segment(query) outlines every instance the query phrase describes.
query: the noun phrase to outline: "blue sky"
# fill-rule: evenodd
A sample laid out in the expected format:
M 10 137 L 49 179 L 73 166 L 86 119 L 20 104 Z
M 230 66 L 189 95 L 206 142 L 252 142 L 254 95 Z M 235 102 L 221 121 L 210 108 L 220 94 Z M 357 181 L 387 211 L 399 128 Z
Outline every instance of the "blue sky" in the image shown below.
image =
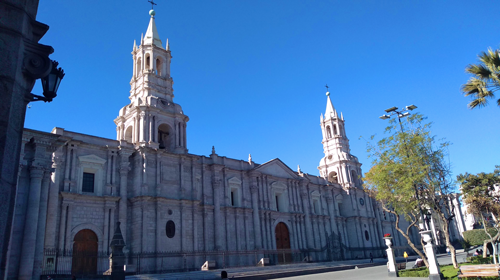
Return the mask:
M 413 104 L 434 123 L 432 133 L 451 142 L 450 158 L 455 176 L 464 172 L 491 172 L 500 157 L 497 145 L 500 141 L 499 122 L 500 110 L 493 99 L 489 107 L 477 110 L 467 109 L 468 99 L 461 94 L 460 87 L 470 78 L 463 70 L 468 64 L 477 62 L 477 55 L 489 47 L 498 48 L 500 44 L 500 1 L 378 1 L 213 0 L 159 0 L 155 6 L 157 28 L 163 43 L 169 38 L 172 54 L 171 74 L 174 80 L 174 99 L 190 118 L 187 134 L 189 153 L 209 155 L 214 144 L 218 155 L 247 160 L 249 152 L 255 162 L 262 163 L 278 157 L 294 170 L 300 164 L 302 171 L 318 175 L 317 166 L 323 155 L 319 118 L 326 108 L 325 84 L 329 84 L 333 106 L 344 115 L 352 154 L 358 156 L 365 173 L 371 165 L 366 152 L 366 142 L 358 137 L 381 136 L 388 123 L 379 119 L 386 108 Z M 146 32 L 151 6 L 146 0 L 100 1 L 95 0 L 77 1 L 40 1 L 37 20 L 51 27 L 40 43 L 53 46 L 55 51 L 51 58 L 59 61 L 66 73 L 56 99 L 51 103 L 34 102 L 27 112 L 25 127 L 49 132 L 55 126 L 73 131 L 116 139 L 115 119 L 120 108 L 129 103 L 133 42 Z M 41 94 L 41 86 L 37 84 L 32 93 Z

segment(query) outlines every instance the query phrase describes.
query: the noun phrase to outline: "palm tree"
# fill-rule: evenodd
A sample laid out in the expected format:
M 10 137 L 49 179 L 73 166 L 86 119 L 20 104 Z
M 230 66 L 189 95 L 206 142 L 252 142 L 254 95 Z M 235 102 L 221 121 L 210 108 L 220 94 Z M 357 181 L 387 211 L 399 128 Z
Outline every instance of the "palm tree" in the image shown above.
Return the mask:
M 471 64 L 466 67 L 466 71 L 474 76 L 461 88 L 465 96 L 470 96 L 473 100 L 467 105 L 471 109 L 478 107 L 485 107 L 488 103 L 488 99 L 495 97 L 494 92 L 500 89 L 500 50 L 493 50 L 490 48 L 487 52 L 483 52 L 478 56 L 481 63 L 479 64 Z M 500 99 L 497 100 L 497 105 L 500 106 Z

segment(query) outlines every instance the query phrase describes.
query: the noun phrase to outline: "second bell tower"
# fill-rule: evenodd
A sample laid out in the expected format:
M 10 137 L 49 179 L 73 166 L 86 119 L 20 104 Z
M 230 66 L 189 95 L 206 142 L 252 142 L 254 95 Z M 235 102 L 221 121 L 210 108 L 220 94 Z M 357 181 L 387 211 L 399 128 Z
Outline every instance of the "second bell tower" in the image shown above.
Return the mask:
M 138 146 L 146 146 L 175 153 L 187 153 L 186 126 L 189 119 L 183 112 L 181 106 L 173 102 L 173 80 L 170 74 L 171 53 L 168 38 L 164 48 L 157 30 L 155 20 L 155 10 L 150 10 L 150 21 L 145 36 L 141 36 L 141 42 L 139 46 L 134 42 L 132 54 L 133 60 L 133 75 L 130 83 L 131 87 L 129 99 L 131 103 L 121 109 L 119 115 L 115 120 L 117 127 L 117 140 L 123 140 Z
M 320 176 L 326 179 L 330 182 L 339 184 L 346 188 L 356 187 L 362 189 L 362 182 L 360 178 L 361 172 L 361 165 L 356 157 L 350 153 L 349 141 L 346 135 L 345 128 L 345 121 L 341 112 L 340 117 L 332 104 L 329 91 L 327 94 L 327 105 L 325 115 L 320 117 L 320 123 L 323 137 L 322 142 L 325 156 L 320 161 L 319 166 Z

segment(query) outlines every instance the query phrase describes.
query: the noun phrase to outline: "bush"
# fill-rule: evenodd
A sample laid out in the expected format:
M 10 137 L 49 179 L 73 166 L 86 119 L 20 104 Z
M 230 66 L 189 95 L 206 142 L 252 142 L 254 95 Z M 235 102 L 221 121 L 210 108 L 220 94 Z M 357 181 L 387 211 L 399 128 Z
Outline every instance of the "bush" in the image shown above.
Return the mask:
M 492 264 L 493 262 L 492 257 L 488 257 L 484 258 L 481 256 L 474 256 L 469 258 L 468 257 L 468 262 L 472 263 L 473 264 Z
M 485 233 L 484 229 L 474 229 L 472 230 L 465 231 L 463 232 L 464 240 L 467 242 L 472 246 L 478 245 L 482 245 L 484 244 L 484 240 L 488 240 L 489 238 L 487 234 Z M 497 231 L 493 228 L 489 228 L 488 231 L 492 236 L 496 235 Z
M 429 271 L 426 267 L 422 267 L 422 268 L 411 269 L 403 270 L 398 271 L 398 277 L 428 277 L 429 275 Z

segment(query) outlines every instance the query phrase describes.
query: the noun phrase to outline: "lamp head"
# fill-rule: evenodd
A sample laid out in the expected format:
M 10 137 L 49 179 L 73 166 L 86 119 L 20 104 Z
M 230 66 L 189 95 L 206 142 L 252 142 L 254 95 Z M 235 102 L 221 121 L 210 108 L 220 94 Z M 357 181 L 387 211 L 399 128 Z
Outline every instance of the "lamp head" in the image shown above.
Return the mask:
M 398 107 L 392 107 L 390 108 L 385 110 L 385 112 L 389 113 L 394 111 L 398 109 Z
M 415 109 L 418 107 L 416 106 L 412 104 L 413 105 L 406 106 L 406 110 L 410 110 L 410 111 Z
M 52 69 L 49 74 L 45 77 L 40 80 L 42 81 L 43 93 L 44 97 L 50 102 L 54 98 L 57 96 L 57 91 L 61 81 L 63 78 L 65 74 L 62 68 L 57 68 L 57 67 L 59 63 L 55 61 L 52 61 Z
M 411 114 L 408 112 L 406 112 L 398 115 L 399 118 L 403 118 Z
M 379 117 L 379 118 L 383 120 L 389 119 L 391 117 L 389 115 L 385 115 L 385 114 Z

